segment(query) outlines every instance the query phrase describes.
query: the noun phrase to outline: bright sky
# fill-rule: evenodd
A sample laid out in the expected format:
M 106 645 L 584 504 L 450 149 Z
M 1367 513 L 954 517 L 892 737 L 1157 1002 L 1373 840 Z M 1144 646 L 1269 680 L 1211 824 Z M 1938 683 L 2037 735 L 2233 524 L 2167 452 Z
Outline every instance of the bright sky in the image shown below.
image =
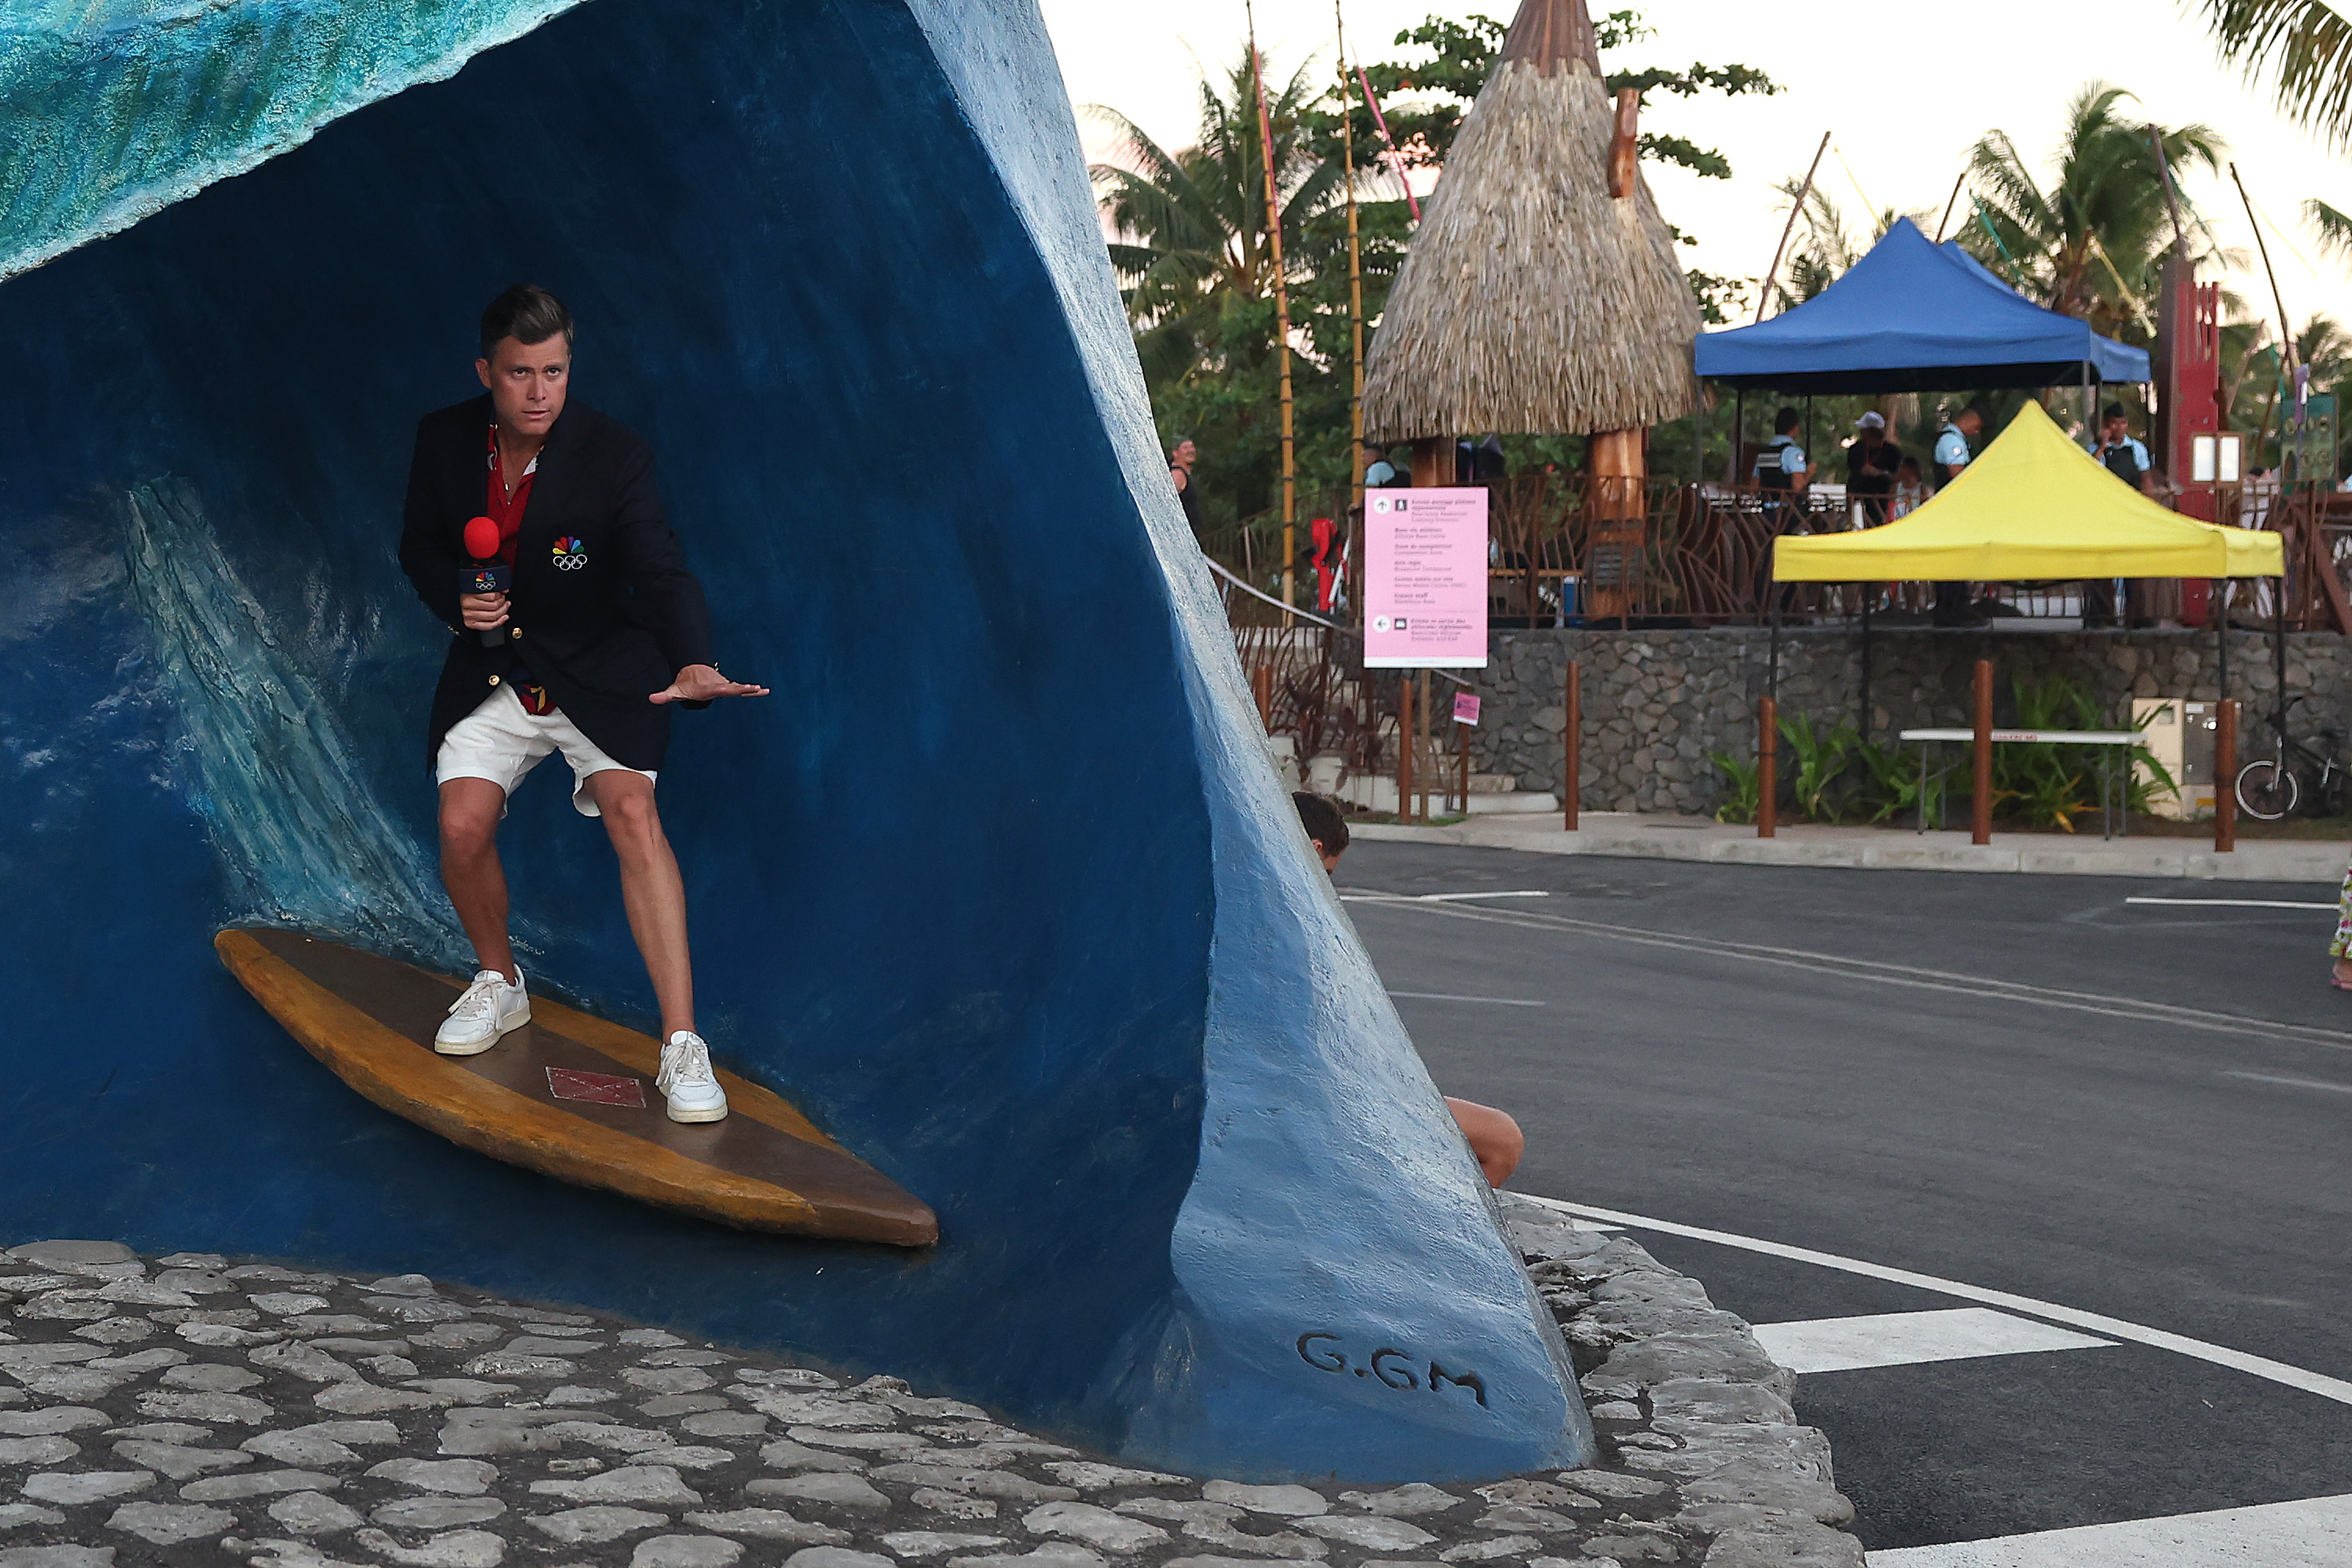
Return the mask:
M 2074 7 L 1992 0 L 1968 6 L 1780 7 L 1703 0 L 1591 0 L 1596 12 L 1636 4 L 1657 35 L 1611 57 L 1611 66 L 1746 63 L 1767 71 L 1788 90 L 1772 98 L 1679 100 L 1654 95 L 1644 123 L 1725 151 L 1736 171 L 1732 181 L 1704 180 L 1653 163 L 1644 168 L 1667 217 L 1702 242 L 1685 255 L 1706 271 L 1754 279 L 1768 265 L 1783 220 L 1771 185 L 1801 175 L 1824 130 L 1835 136 L 1818 179 L 1860 235 L 1868 211 L 1943 206 L 1969 145 L 1988 129 L 2005 129 L 2033 164 L 2052 151 L 2068 98 L 2089 79 L 2103 79 L 2137 94 L 2147 116 L 2169 125 L 2201 119 L 2227 138 L 2257 207 L 2285 232 L 2265 230 L 2287 310 L 2298 325 L 2315 310 L 2352 324 L 2352 268 L 2321 258 L 2298 216 L 2305 196 L 2352 208 L 2352 160 L 2326 152 L 2216 63 L 2203 29 L 2173 0 L 2116 0 Z M 1234 58 L 1245 37 L 1242 0 L 1192 0 L 1180 7 L 1104 4 L 1104 0 L 1041 0 L 1073 100 L 1118 107 L 1169 147 L 1189 142 L 1200 67 Z M 1390 39 L 1432 13 L 1509 15 L 1515 0 L 1346 0 L 1350 56 L 1366 62 L 1397 54 Z M 1331 0 L 1258 0 L 1256 20 L 1270 63 L 1286 74 L 1309 52 L 1329 58 L 1335 34 Z M 2227 247 L 2246 253 L 2231 286 L 2266 318 L 2273 315 L 2246 216 L 2228 178 L 2191 174 L 2183 187 Z

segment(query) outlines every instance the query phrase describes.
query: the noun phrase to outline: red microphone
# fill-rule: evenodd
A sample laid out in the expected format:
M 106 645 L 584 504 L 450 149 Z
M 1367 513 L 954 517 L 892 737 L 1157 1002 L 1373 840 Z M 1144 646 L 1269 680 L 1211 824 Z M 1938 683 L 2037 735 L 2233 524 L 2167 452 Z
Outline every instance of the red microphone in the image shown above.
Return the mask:
M 500 526 L 488 516 L 476 516 L 466 524 L 463 536 L 466 552 L 476 559 L 473 565 L 461 569 L 461 595 L 505 594 L 510 585 L 511 567 L 497 560 L 502 542 Z M 497 647 L 505 640 L 497 629 L 485 629 L 478 634 L 484 647 Z

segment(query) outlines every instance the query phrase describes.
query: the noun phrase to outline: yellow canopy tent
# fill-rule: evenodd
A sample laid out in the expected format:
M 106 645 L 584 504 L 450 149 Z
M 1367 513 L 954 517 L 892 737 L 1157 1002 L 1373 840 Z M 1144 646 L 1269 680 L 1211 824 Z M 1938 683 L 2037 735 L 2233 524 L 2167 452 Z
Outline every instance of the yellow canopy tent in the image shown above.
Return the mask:
M 1885 526 L 1855 532 L 1778 538 L 1771 571 L 1775 582 L 1978 581 L 2067 581 L 2125 577 L 2232 578 L 2284 575 L 2283 540 L 2277 533 L 2218 526 L 2173 512 L 2122 481 L 2060 431 L 2037 402 L 2028 401 L 2003 432 L 1945 489 L 1914 512 Z M 1866 598 L 1862 619 L 1861 733 L 1870 731 L 1871 619 Z M 2227 616 L 2215 614 L 2221 689 L 2228 694 Z M 1776 696 L 1780 615 L 1775 604 L 1769 680 Z M 2284 622 L 2276 635 L 2284 690 Z
M 2170 511 L 2126 485 L 2065 437 L 2037 403 L 2029 400 L 1997 439 L 1949 485 L 1913 513 L 1883 527 L 1848 533 L 1781 537 L 1774 542 L 1773 578 L 1780 582 L 1937 581 L 1998 582 L 2144 577 L 2226 578 L 2283 575 L 2283 539 L 2276 533 L 2217 526 Z

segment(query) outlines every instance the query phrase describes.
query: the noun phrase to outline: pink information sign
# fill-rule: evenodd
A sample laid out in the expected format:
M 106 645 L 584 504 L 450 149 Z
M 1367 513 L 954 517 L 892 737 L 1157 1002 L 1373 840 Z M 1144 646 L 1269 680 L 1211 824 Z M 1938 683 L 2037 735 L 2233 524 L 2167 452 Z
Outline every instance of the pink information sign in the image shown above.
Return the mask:
M 1433 488 L 1366 490 L 1366 665 L 1376 668 L 1483 668 L 1487 664 L 1488 494 L 1484 488 Z

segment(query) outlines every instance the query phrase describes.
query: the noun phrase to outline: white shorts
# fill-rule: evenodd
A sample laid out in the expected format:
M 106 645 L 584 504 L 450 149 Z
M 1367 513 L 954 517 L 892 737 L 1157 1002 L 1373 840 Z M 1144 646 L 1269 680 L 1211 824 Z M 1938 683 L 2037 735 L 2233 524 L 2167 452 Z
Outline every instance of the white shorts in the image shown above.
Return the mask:
M 436 756 L 436 784 L 461 778 L 481 779 L 498 784 L 509 799 L 523 778 L 548 755 L 560 752 L 575 774 L 572 805 L 582 815 L 594 818 L 602 813 L 585 786 L 593 774 L 612 770 L 637 772 L 651 782 L 658 777 L 654 771 L 626 769 L 589 741 L 561 710 L 545 717 L 529 714 L 512 686 L 501 684 L 470 714 L 447 730 Z

